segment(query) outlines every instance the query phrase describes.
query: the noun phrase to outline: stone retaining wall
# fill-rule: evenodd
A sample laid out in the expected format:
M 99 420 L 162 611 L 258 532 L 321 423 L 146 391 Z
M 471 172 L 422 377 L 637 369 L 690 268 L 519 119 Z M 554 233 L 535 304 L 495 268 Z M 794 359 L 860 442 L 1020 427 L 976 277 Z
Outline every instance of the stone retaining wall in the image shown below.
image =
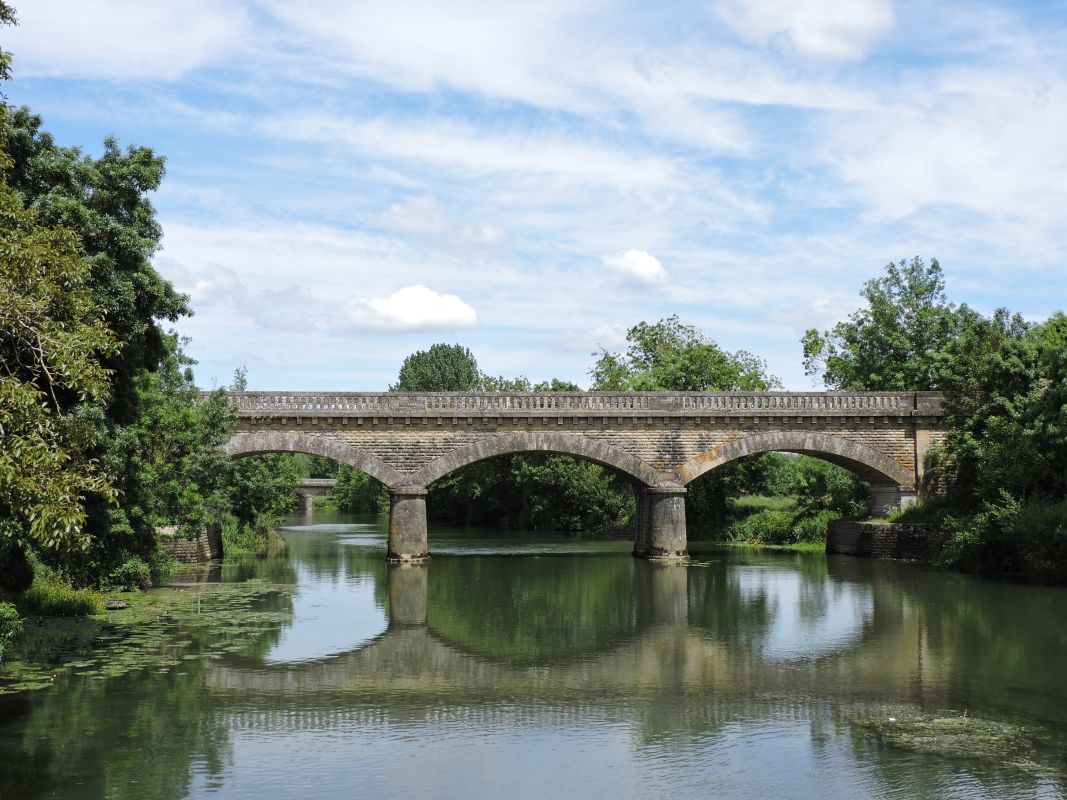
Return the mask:
M 929 560 L 932 547 L 940 535 L 940 527 L 932 524 L 906 523 L 888 523 L 884 524 L 838 520 L 829 523 L 826 548 L 825 552 L 879 558 Z
M 176 529 L 172 527 L 163 528 L 158 531 L 161 546 L 173 557 L 181 563 L 197 563 L 222 558 L 223 552 L 221 530 L 219 525 L 211 525 L 197 537 L 190 539 L 181 537 L 176 535 Z

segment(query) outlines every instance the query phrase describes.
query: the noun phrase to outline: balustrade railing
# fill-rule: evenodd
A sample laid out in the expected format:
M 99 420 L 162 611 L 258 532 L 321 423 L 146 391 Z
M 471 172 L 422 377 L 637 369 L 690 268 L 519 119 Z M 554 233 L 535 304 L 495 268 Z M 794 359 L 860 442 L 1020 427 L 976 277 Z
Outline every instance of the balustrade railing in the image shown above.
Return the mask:
M 634 392 L 512 393 L 397 393 L 231 392 L 231 401 L 243 416 L 562 416 L 578 414 L 596 416 L 669 415 L 675 416 L 802 415 L 910 416 L 914 414 L 937 416 L 941 410 L 941 394 L 927 392 L 879 392 L 857 393 L 825 392 L 718 392 L 714 393 Z

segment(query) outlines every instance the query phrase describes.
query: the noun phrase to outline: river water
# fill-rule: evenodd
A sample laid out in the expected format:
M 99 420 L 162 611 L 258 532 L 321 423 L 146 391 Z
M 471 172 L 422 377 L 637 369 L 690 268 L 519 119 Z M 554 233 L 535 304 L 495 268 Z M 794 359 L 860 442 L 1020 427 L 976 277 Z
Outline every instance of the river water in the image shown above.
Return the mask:
M 1067 589 L 991 582 L 908 565 L 843 557 L 694 546 L 688 567 L 631 559 L 628 542 L 588 542 L 559 536 L 430 529 L 432 560 L 424 567 L 387 567 L 384 535 L 379 519 L 318 514 L 311 525 L 292 520 L 285 553 L 178 574 L 179 587 L 159 591 L 154 622 L 121 616 L 92 634 L 105 643 L 87 655 L 75 631 L 45 689 L 0 696 L 0 798 L 301 798 L 362 796 L 427 798 L 664 797 L 884 798 L 1067 797 Z

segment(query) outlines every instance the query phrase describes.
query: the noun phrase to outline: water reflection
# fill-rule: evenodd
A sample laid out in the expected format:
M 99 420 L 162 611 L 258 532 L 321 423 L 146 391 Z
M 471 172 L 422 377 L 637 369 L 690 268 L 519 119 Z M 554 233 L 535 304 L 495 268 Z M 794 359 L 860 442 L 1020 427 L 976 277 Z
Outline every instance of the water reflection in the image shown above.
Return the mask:
M 318 524 L 288 530 L 285 555 L 226 563 L 212 578 L 244 576 L 280 585 L 251 604 L 247 613 L 275 612 L 252 639 L 240 626 L 195 635 L 177 619 L 171 646 L 191 656 L 170 672 L 150 670 L 115 680 L 63 675 L 52 690 L 0 703 L 0 798 L 69 797 L 307 797 L 309 781 L 389 796 L 446 797 L 575 795 L 633 797 L 676 795 L 870 797 L 1054 796 L 1063 792 L 1067 701 L 1064 590 L 994 584 L 900 565 L 851 559 L 707 550 L 690 566 L 633 560 L 622 545 L 548 537 L 511 543 L 461 531 L 436 531 L 435 557 L 426 565 L 386 566 L 382 532 L 376 521 L 331 522 L 318 515 Z M 861 721 L 901 713 L 962 713 L 1042 728 L 1044 739 L 1028 756 L 1035 767 L 1009 768 L 889 747 Z
M 766 626 L 761 632 L 759 643 L 753 642 L 762 658 L 775 660 L 813 659 L 844 649 L 858 640 L 873 616 L 874 598 L 870 586 L 819 580 L 795 571 L 769 567 L 738 569 L 732 572 L 742 604 L 757 605 L 766 610 Z

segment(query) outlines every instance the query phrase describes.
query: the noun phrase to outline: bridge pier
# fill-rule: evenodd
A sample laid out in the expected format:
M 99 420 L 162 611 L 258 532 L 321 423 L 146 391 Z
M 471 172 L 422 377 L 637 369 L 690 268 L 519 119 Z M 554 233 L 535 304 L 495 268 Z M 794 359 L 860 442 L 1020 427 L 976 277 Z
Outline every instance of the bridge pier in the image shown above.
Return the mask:
M 313 506 L 314 496 L 309 493 L 298 493 L 299 505 L 299 509 L 302 514 L 309 516 L 313 514 Z
M 388 561 L 398 563 L 423 561 L 429 558 L 428 547 L 426 505 L 427 490 L 422 487 L 402 487 L 389 490 L 391 500 L 387 557 Z
M 686 488 L 679 485 L 650 486 L 636 489 L 637 503 L 634 556 L 648 558 L 670 558 L 679 559 L 688 557 L 686 531 L 685 498 Z
M 872 484 L 869 491 L 869 496 L 872 516 L 879 517 L 887 516 L 891 513 L 907 508 L 917 502 L 917 493 L 913 490 L 894 485 L 878 485 Z

